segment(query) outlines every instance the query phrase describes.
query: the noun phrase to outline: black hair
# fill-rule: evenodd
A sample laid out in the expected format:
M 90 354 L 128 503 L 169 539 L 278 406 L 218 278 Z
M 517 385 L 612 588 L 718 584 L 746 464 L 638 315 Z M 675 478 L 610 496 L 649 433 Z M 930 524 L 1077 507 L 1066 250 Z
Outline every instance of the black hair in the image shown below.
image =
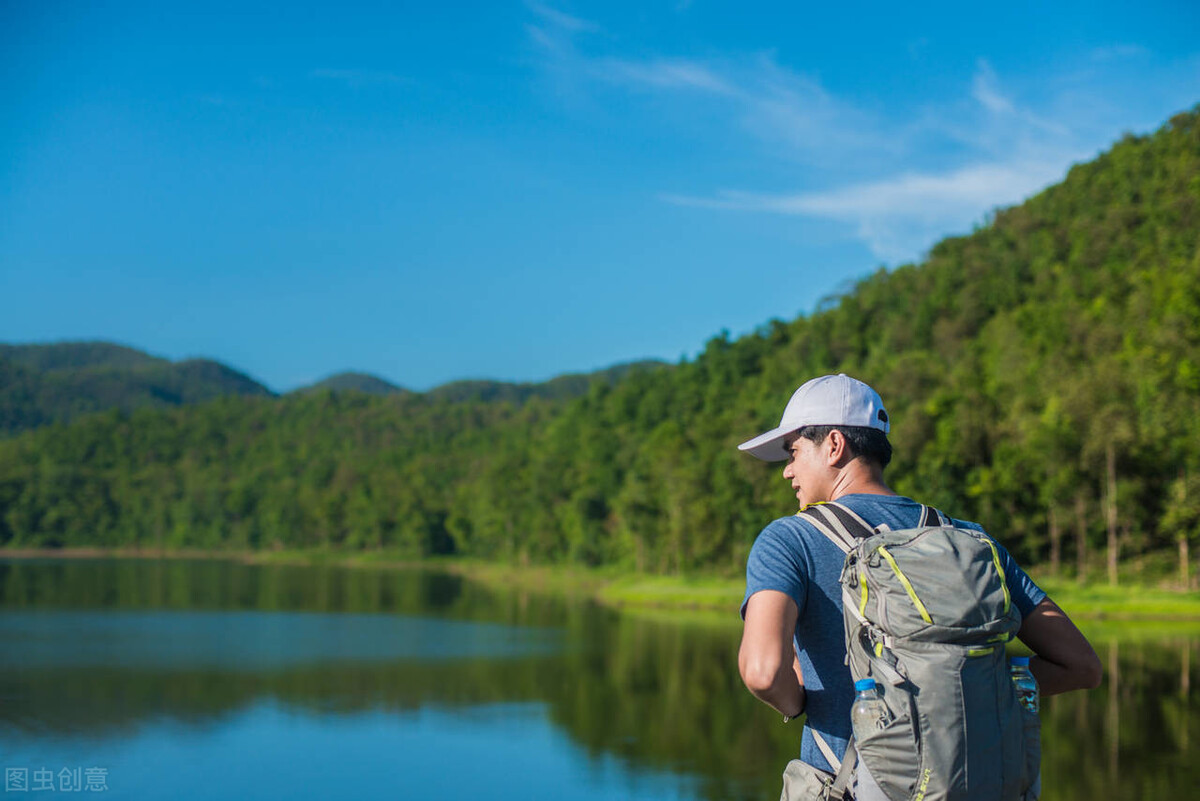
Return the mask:
M 868 427 L 833 425 L 813 425 L 801 427 L 795 435 L 807 439 L 815 445 L 821 445 L 832 430 L 839 430 L 845 438 L 852 458 L 862 458 L 877 463 L 880 468 L 886 468 L 892 459 L 892 447 L 885 433 L 877 429 Z

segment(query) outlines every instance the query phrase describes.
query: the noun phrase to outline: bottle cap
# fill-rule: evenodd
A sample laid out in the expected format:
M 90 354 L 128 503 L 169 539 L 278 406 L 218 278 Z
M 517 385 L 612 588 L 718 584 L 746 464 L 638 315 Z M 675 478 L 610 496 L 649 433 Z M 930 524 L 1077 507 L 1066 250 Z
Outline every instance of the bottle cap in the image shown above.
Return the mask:
M 1030 661 L 1030 657 L 1012 657 L 1010 661 L 1011 665 L 1016 666 L 1020 666 L 1027 667 Z
M 866 678 L 855 681 L 855 691 L 857 692 L 865 690 L 872 690 L 876 689 L 876 683 L 874 679 Z

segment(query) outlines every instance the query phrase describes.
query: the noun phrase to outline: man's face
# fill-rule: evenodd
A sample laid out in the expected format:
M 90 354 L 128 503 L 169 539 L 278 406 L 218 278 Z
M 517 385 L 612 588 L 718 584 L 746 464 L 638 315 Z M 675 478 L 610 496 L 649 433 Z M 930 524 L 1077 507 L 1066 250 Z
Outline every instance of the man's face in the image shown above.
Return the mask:
M 783 470 L 783 477 L 788 480 L 795 491 L 797 499 L 801 507 L 820 501 L 827 500 L 826 480 L 827 474 L 827 466 L 823 457 L 824 448 L 802 437 L 794 436 L 784 442 L 791 455 Z

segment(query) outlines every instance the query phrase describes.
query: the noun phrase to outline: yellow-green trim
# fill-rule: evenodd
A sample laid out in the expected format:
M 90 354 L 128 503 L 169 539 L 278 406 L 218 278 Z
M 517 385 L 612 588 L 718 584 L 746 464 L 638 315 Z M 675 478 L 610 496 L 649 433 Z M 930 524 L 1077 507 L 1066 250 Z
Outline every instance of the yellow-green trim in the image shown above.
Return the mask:
M 982 649 L 970 649 L 967 653 L 968 657 L 977 657 L 987 655 L 993 652 L 996 646 Z
M 859 612 L 860 616 L 865 616 L 865 610 L 868 600 L 868 589 L 866 581 L 865 572 L 860 570 L 860 598 Z
M 881 657 L 883 652 L 884 647 L 882 642 L 877 642 L 874 649 L 875 655 L 877 657 Z
M 900 569 L 892 556 L 884 546 L 879 546 L 877 550 L 885 558 L 899 579 L 918 611 L 923 620 L 928 623 L 932 624 L 933 622 L 927 610 L 916 594 L 910 582 Z M 1007 599 L 1007 587 L 1005 593 Z
M 1007 585 L 1006 576 L 1000 560 L 996 546 L 990 539 L 986 540 L 992 552 L 994 564 L 998 572 L 1001 582 L 1004 598 L 1004 611 L 1006 615 L 1010 607 L 1010 593 Z

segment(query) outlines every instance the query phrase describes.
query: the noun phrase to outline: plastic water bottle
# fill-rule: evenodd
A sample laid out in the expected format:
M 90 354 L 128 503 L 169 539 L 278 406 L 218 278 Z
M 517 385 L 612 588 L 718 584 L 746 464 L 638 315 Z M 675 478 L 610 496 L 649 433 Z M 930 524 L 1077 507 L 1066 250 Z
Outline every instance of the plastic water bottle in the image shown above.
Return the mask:
M 1036 714 L 1039 710 L 1039 693 L 1037 683 L 1029 668 L 1030 657 L 1013 657 L 1010 662 L 1010 673 L 1020 704 Z
M 855 686 L 856 695 L 851 710 L 851 718 L 852 730 L 856 741 L 860 742 L 872 732 L 883 728 L 887 723 L 890 717 L 887 707 L 879 696 L 875 680 L 867 678 L 856 681 Z

